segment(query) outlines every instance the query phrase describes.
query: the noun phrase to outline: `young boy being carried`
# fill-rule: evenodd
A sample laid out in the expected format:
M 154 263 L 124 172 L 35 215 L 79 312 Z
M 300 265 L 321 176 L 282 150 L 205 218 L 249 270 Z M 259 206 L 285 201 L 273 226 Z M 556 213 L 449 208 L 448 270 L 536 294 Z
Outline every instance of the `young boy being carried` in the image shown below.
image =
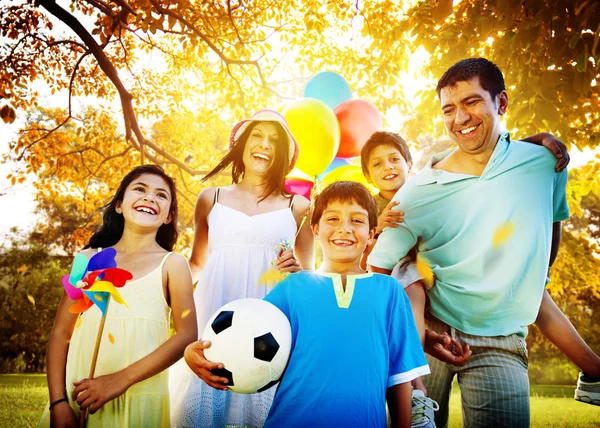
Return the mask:
M 391 209 L 399 203 L 391 200 L 396 193 L 408 179 L 408 174 L 412 166 L 412 158 L 408 145 L 400 135 L 390 132 L 375 132 L 364 145 L 361 151 L 361 166 L 365 178 L 378 189 L 379 193 L 375 196 L 378 206 L 378 222 L 374 238 L 367 247 L 361 261 L 361 268 L 366 269 L 367 265 L 366 260 L 384 227 L 396 228 L 403 220 L 404 212 Z M 392 275 L 404 288 L 410 298 L 421 341 L 424 346 L 425 322 L 424 318 L 426 299 L 422 291 L 426 285 L 416 268 L 416 246 L 407 256 L 400 260 L 393 270 Z M 437 403 L 426 396 L 426 389 L 422 379 L 418 377 L 412 381 L 412 426 L 422 428 L 434 427 L 434 412 L 438 407 Z M 458 343 L 454 353 L 454 365 L 461 365 L 470 357 L 468 346 L 463 350 Z
M 386 427 L 385 398 L 387 401 L 393 426 L 411 426 L 411 380 L 429 372 L 417 331 L 408 298 L 393 278 L 383 275 L 364 272 L 359 265 L 363 252 L 373 237 L 377 223 L 377 203 L 364 186 L 354 182 L 336 182 L 328 187 L 316 198 L 311 221 L 313 232 L 321 244 L 324 262 L 316 272 L 302 271 L 289 276 L 272 290 L 264 299 L 281 309 L 290 321 L 292 329 L 292 350 L 286 371 L 277 390 L 265 427 L 294 426 L 361 426 Z

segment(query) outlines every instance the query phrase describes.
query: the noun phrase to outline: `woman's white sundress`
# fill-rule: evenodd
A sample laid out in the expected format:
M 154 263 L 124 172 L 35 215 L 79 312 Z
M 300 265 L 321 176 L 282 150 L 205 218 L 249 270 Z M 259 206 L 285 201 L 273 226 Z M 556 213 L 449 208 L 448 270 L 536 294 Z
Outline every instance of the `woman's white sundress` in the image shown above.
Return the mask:
M 271 267 L 271 261 L 276 259 L 275 246 L 284 239 L 294 242 L 297 227 L 291 207 L 251 216 L 221 204 L 217 200 L 207 218 L 209 230 L 208 239 L 209 257 L 194 294 L 198 320 L 198 331 L 200 336 L 207 322 L 217 309 L 231 301 L 243 298 L 263 298 L 273 287 L 257 283 L 261 274 Z M 169 385 L 171 401 L 171 425 L 178 427 L 262 427 L 270 410 L 276 386 L 263 392 L 249 395 L 217 390 L 207 385 L 191 371 L 183 359 L 170 368 Z

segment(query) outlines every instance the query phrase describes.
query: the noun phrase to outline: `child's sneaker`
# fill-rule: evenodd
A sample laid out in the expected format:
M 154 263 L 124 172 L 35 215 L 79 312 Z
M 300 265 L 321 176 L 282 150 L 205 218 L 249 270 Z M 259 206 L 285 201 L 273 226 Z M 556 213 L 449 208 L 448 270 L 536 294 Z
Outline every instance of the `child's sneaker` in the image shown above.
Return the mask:
M 434 416 L 434 412 L 439 409 L 438 403 L 430 398 L 425 396 L 424 392 L 415 388 L 412 392 L 412 414 L 411 427 L 426 428 L 435 428 Z
M 584 373 L 580 373 L 579 376 L 574 396 L 575 400 L 594 405 L 600 406 L 600 381 L 598 380 L 594 381 L 588 377 Z M 414 400 L 413 405 L 414 407 Z

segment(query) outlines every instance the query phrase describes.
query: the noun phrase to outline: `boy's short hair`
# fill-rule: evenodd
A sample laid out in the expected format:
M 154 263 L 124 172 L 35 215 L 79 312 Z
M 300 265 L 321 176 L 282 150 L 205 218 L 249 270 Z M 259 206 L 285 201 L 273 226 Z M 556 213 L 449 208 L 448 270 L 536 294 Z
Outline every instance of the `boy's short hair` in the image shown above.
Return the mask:
M 481 87 L 490 93 L 492 100 L 503 91 L 505 91 L 505 84 L 503 75 L 499 68 L 492 62 L 484 58 L 470 58 L 459 61 L 449 68 L 442 76 L 437 85 L 436 90 L 439 98 L 442 89 L 455 86 L 459 82 L 468 81 L 478 76 Z
M 346 202 L 350 203 L 355 202 L 367 211 L 369 220 L 369 229 L 376 228 L 378 217 L 377 218 L 378 209 L 377 202 L 365 186 L 357 182 L 349 181 L 337 181 L 328 186 L 315 198 L 311 221 L 312 226 L 318 225 L 323 213 L 331 202 Z
M 368 166 L 370 155 L 374 149 L 382 145 L 389 145 L 397 149 L 401 154 L 407 163 L 412 163 L 412 157 L 408 146 L 406 142 L 399 134 L 391 132 L 377 131 L 371 135 L 361 150 L 361 166 L 363 174 L 366 178 L 370 178 L 370 175 L 368 171 Z

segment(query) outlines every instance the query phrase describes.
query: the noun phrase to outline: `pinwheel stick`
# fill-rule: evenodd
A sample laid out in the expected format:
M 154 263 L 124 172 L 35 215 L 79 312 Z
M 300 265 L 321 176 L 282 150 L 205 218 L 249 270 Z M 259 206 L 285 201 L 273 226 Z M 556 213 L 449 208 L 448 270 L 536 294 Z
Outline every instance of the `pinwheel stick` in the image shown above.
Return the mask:
M 92 360 L 90 372 L 89 377 L 90 380 L 94 378 L 95 371 L 99 349 L 102 337 L 107 314 L 108 312 L 108 307 L 110 303 L 110 295 L 108 295 L 106 308 L 101 319 L 99 327 Z M 80 428 L 85 428 L 86 423 L 89 410 L 89 405 L 80 415 Z

